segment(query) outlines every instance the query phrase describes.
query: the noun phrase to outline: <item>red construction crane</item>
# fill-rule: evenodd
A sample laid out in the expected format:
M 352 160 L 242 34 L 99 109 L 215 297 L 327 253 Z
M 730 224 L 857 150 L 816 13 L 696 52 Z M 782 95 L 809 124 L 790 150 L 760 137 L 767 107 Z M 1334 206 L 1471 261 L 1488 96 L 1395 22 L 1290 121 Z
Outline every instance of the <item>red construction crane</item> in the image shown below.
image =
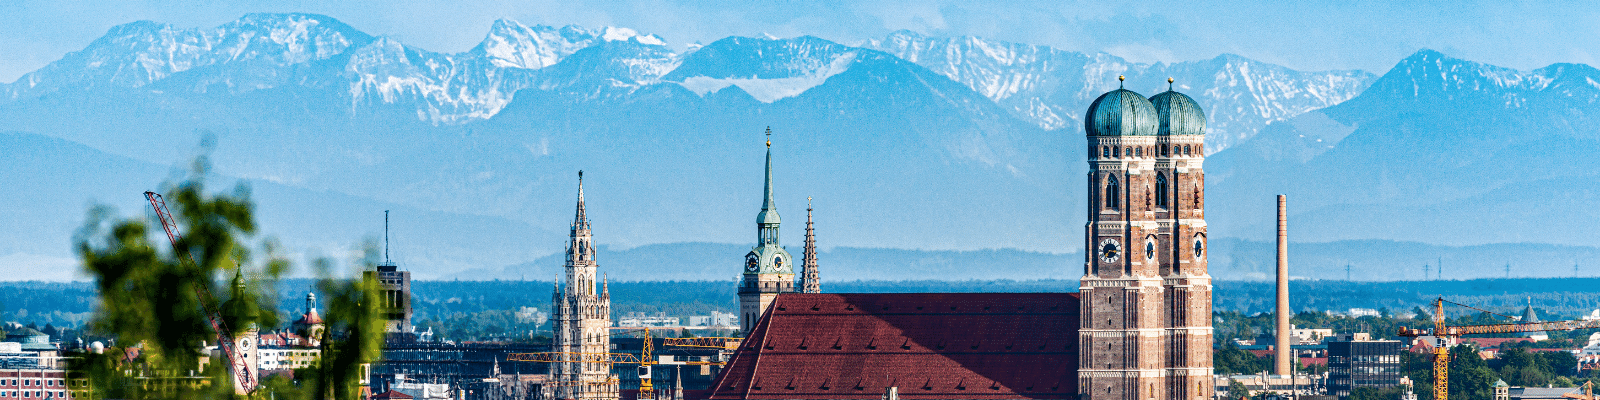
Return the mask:
M 210 324 L 217 333 L 217 342 L 219 349 L 228 360 L 236 394 L 243 395 L 248 394 L 255 389 L 257 382 L 247 369 L 255 367 L 247 364 L 247 360 L 240 356 L 235 347 L 229 331 L 221 318 L 212 294 L 204 283 L 198 282 L 194 285 L 194 290 Z M 178 228 L 161 195 L 147 190 L 144 194 L 154 209 L 173 247 L 175 255 L 184 263 L 193 266 L 194 262 L 187 251 L 179 246 L 178 241 L 179 236 Z

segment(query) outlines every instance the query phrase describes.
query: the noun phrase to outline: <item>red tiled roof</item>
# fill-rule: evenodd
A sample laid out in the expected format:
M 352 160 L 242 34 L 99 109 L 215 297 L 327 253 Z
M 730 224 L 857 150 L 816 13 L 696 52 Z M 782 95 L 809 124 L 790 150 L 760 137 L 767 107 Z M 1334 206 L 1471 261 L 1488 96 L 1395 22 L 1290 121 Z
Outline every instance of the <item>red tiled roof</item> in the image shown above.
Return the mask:
M 1481 348 L 1492 348 L 1499 347 L 1508 342 L 1518 342 L 1533 341 L 1529 338 L 1478 338 L 1462 338 L 1463 340 L 1472 342 Z
M 877 399 L 891 386 L 898 386 L 900 397 L 911 399 L 1065 399 L 1077 397 L 1079 299 L 1076 293 L 920 293 L 898 294 L 814 294 L 786 293 L 779 296 L 713 383 L 709 399 Z
M 1327 365 L 1327 357 L 1302 357 L 1298 359 L 1302 365 Z
M 372 395 L 372 399 L 378 400 L 385 399 L 412 399 L 415 397 L 393 390 L 389 390 L 389 391 L 373 396 Z

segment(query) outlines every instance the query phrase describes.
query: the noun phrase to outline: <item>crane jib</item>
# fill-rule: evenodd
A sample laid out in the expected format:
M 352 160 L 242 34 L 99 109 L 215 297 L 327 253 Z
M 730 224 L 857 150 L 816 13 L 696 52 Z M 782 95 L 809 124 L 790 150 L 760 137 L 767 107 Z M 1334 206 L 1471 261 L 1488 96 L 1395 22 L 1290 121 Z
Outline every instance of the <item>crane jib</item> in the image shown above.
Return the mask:
M 209 323 L 218 336 L 217 342 L 219 349 L 229 361 L 234 377 L 236 391 L 246 394 L 254 390 L 256 382 L 246 369 L 251 367 L 239 355 L 227 328 L 214 303 L 214 298 L 207 287 L 202 283 L 196 282 L 194 289 Z M 188 252 L 181 248 L 178 243 L 179 233 L 175 220 L 171 215 L 161 195 L 148 191 L 144 193 L 158 217 L 173 247 L 174 253 L 181 261 L 193 267 L 194 263 Z

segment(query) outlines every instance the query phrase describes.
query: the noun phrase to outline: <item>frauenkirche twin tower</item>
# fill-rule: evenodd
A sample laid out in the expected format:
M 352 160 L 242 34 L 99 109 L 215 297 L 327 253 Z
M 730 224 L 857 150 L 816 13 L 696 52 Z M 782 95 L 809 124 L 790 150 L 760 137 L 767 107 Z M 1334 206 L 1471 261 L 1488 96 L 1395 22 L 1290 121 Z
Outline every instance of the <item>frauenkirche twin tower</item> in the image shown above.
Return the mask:
M 1079 383 L 1080 399 L 1202 399 L 1211 397 L 1212 374 L 1211 279 L 1208 273 L 1203 171 L 1205 114 L 1189 96 L 1170 90 L 1148 98 L 1121 88 L 1104 94 L 1093 102 L 1085 116 L 1089 165 L 1084 275 L 1080 286 L 1081 306 Z

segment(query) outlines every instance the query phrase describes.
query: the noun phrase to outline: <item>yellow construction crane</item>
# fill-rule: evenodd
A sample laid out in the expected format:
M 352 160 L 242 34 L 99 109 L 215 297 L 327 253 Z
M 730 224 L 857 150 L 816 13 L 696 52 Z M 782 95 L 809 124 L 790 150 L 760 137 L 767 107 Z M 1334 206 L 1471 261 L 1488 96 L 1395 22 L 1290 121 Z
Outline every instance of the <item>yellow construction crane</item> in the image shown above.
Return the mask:
M 649 327 L 611 327 L 612 330 L 644 331 L 644 338 L 640 353 L 636 355 L 628 353 L 579 353 L 565 352 L 513 353 L 507 354 L 507 361 L 540 362 L 569 362 L 615 364 L 639 364 L 640 387 L 638 399 L 647 399 L 655 397 L 652 382 L 652 366 L 660 363 L 654 356 L 654 345 Z M 742 338 L 665 338 L 665 346 L 728 349 L 737 348 Z M 680 362 L 685 365 L 723 365 L 723 362 L 695 361 Z
M 732 350 L 737 349 L 742 342 L 743 338 L 719 337 L 697 337 L 693 338 L 668 338 L 664 339 L 664 346 L 683 347 L 706 348 L 724 350 Z
M 1563 394 L 1562 397 L 1583 400 L 1596 400 L 1593 394 L 1593 381 L 1589 381 L 1582 385 L 1581 387 L 1584 393 L 1580 395 L 1569 393 Z
M 1433 400 L 1448 400 L 1448 390 L 1449 356 L 1446 338 L 1453 340 L 1465 335 L 1500 333 L 1517 333 L 1551 331 L 1559 331 L 1600 328 L 1600 320 L 1576 320 L 1545 322 L 1479 325 L 1446 326 L 1443 306 L 1447 303 L 1480 311 L 1487 311 L 1437 298 L 1434 302 L 1433 329 L 1412 329 L 1401 326 L 1398 335 L 1405 337 L 1433 336 L 1439 339 L 1434 345 Z

